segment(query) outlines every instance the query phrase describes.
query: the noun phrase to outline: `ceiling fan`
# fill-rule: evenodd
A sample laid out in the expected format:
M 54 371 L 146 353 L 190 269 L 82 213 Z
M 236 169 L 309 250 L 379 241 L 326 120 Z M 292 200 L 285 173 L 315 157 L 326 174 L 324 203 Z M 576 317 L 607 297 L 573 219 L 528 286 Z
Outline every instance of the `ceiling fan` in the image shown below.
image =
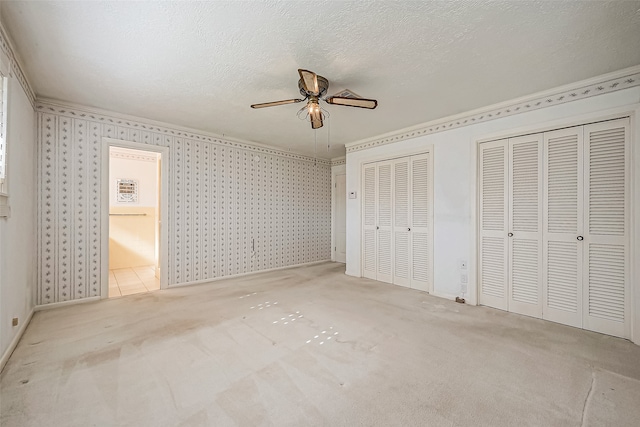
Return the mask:
M 321 98 L 326 94 L 329 84 L 327 79 L 311 71 L 301 69 L 297 69 L 300 76 L 298 86 L 301 94 L 305 98 L 299 98 L 256 104 L 251 105 L 251 108 L 262 108 L 302 102 L 308 100 L 307 104 L 300 112 L 307 110 L 312 129 L 317 129 L 323 126 L 323 119 L 325 115 L 322 110 L 319 104 L 319 100 L 321 99 L 330 104 L 371 109 L 377 108 L 377 101 L 373 99 L 357 98 L 338 96 L 333 96 Z

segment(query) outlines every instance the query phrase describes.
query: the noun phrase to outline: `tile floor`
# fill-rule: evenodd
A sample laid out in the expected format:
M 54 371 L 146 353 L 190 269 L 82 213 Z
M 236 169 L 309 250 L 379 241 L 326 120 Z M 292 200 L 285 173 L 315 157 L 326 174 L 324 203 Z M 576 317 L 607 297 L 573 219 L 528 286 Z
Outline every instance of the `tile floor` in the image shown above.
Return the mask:
M 116 297 L 146 292 L 152 291 L 160 289 L 160 282 L 155 276 L 155 266 L 143 266 L 138 267 L 109 270 L 109 297 Z

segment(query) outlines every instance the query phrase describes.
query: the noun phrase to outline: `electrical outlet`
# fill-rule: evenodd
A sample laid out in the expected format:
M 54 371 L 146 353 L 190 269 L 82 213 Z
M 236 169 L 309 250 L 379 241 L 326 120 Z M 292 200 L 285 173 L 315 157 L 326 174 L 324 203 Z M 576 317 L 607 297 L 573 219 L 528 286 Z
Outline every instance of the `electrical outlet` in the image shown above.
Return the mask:
M 468 269 L 467 268 L 467 261 L 463 259 L 459 259 L 458 261 L 459 269 L 464 270 Z
M 465 294 L 466 292 L 467 294 L 467 285 L 466 283 L 462 283 L 461 286 L 461 293 Z
M 467 274 L 465 273 L 461 273 L 460 278 L 460 282 L 463 284 L 467 284 Z

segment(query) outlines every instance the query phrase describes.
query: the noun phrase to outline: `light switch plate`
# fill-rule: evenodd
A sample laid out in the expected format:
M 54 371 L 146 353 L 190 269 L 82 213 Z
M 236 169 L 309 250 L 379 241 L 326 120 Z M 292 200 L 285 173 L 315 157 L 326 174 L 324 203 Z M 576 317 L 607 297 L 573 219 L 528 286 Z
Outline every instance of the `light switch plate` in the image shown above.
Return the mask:
M 349 199 L 356 199 L 357 197 L 357 192 L 353 191 L 352 191 L 348 193 Z

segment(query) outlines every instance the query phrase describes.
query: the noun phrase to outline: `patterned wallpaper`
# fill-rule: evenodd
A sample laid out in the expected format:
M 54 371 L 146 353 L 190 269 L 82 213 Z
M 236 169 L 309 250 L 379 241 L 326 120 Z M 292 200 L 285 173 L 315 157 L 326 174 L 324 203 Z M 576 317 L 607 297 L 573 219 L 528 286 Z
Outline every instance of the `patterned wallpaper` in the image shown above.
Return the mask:
M 39 258 L 38 305 L 101 296 L 101 263 L 106 262 L 101 251 L 101 191 L 102 137 L 106 137 L 170 147 L 169 206 L 169 258 L 168 263 L 169 285 L 184 283 L 329 259 L 331 255 L 331 163 L 266 148 L 216 139 L 208 136 L 93 113 L 38 104 Z

